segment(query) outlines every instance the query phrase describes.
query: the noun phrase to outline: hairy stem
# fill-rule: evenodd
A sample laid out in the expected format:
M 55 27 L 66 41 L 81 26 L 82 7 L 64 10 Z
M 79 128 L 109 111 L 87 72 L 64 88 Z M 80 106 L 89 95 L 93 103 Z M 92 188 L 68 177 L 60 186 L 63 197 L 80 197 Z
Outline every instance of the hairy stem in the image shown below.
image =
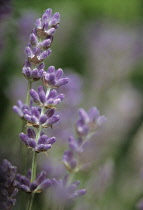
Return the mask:
M 27 91 L 26 96 L 26 104 L 29 105 L 30 103 L 30 96 L 29 92 L 32 86 L 32 82 L 30 81 L 28 81 Z

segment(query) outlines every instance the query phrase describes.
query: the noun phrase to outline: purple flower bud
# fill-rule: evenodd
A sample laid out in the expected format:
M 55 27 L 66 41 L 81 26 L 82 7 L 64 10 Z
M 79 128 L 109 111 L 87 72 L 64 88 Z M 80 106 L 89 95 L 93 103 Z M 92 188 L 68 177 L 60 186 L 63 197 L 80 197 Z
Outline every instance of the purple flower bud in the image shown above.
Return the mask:
M 38 118 L 40 117 L 40 114 L 37 108 L 38 107 L 32 107 L 31 110 L 31 114 Z
M 34 130 L 32 128 L 28 128 L 27 131 L 28 137 L 31 138 L 35 139 L 36 135 Z
M 93 121 L 97 119 L 100 115 L 100 114 L 99 110 L 95 107 L 92 107 L 89 111 L 89 117 L 91 121 Z
M 53 51 L 49 50 L 44 50 L 46 51 L 42 52 L 39 58 L 39 60 L 43 60 L 48 57 L 51 53 Z
M 51 40 L 49 39 L 45 39 L 47 40 L 44 40 L 41 44 L 43 48 L 44 49 L 48 49 L 49 48 L 51 44 Z
M 23 185 L 25 185 L 30 186 L 30 182 L 28 178 L 24 176 L 23 177 L 22 175 L 20 180 Z
M 56 81 L 55 80 L 55 75 L 51 73 L 50 75 L 46 75 L 45 78 L 47 80 L 49 84 L 50 85 L 55 86 Z
M 55 137 L 51 137 L 51 138 L 47 140 L 47 143 L 52 145 L 53 144 L 56 142 L 56 138 Z
M 47 9 L 42 16 L 42 20 L 44 23 L 48 22 L 48 21 L 52 14 L 52 10 L 51 9 L 47 11 Z
M 54 73 L 55 71 L 55 67 L 53 66 L 51 66 L 49 67 L 47 72 L 50 74 L 50 73 Z
M 55 19 L 51 19 L 49 22 L 49 26 L 52 27 L 53 25 L 53 27 L 57 24 L 57 20 Z
M 44 124 L 47 120 L 47 116 L 46 115 L 42 115 L 39 120 L 40 124 Z
M 47 173 L 44 171 L 43 171 L 39 173 L 36 179 L 36 181 L 38 184 L 38 185 L 42 183 L 46 178 Z
M 42 29 L 43 28 L 43 24 L 42 23 L 41 18 L 38 18 L 36 21 L 35 25 L 36 25 L 38 29 Z
M 46 96 L 44 91 L 43 91 L 39 93 L 39 97 L 41 102 L 44 104 L 46 101 Z
M 21 190 L 22 190 L 26 192 L 30 192 L 30 188 L 29 187 L 25 185 L 22 185 L 20 186 Z
M 41 189 L 39 190 L 45 189 L 51 186 L 51 180 L 49 179 L 44 180 L 41 184 L 40 184 L 38 188 Z
M 29 121 L 30 123 L 31 120 L 31 116 L 27 114 L 24 115 L 25 120 Z
M 47 36 L 53 36 L 56 30 L 55 28 L 51 28 L 45 32 L 49 35 Z
M 36 147 L 36 143 L 31 137 L 28 142 L 28 146 L 32 148 L 35 148 Z
M 104 116 L 100 116 L 97 120 L 97 125 L 100 126 L 104 124 L 107 120 L 108 119 Z
M 28 139 L 27 135 L 23 134 L 25 133 L 20 133 L 20 135 L 19 136 L 22 141 L 27 145 L 28 145 Z
M 54 115 L 55 111 L 54 109 L 49 109 L 51 110 L 46 110 L 48 111 L 44 114 L 46 114 L 48 118 L 50 118 Z
M 63 78 L 59 80 L 56 84 L 57 87 L 65 85 L 69 82 L 69 79 L 67 78 Z
M 30 92 L 31 97 L 32 97 L 35 103 L 39 103 L 39 96 L 37 92 L 33 89 L 31 89 Z
M 56 73 L 56 79 L 59 80 L 63 75 L 63 70 L 60 68 L 59 68 Z
M 42 152 L 46 151 L 52 147 L 51 144 L 39 144 L 36 149 L 36 151 L 41 152 Z
M 32 46 L 36 46 L 38 43 L 37 37 L 36 37 L 34 33 L 30 35 L 30 42 Z
M 53 15 L 53 18 L 57 19 L 57 21 L 60 21 L 60 14 L 61 13 L 57 12 Z
M 52 15 L 52 9 L 48 8 L 45 12 L 44 14 L 48 15 L 47 16 L 47 18 L 50 18 Z
M 76 197 L 84 195 L 88 192 L 87 191 L 86 189 L 83 189 L 76 191 L 73 196 Z
M 31 116 L 31 122 L 34 124 L 38 124 L 38 120 L 37 117 L 33 116 Z
M 34 191 L 38 186 L 38 185 L 35 180 L 34 182 L 30 184 L 30 191 Z
M 48 138 L 47 135 L 43 135 L 39 137 L 41 138 L 38 139 L 38 144 L 45 144 L 46 143 Z
M 40 70 L 45 68 L 45 64 L 43 62 L 41 63 L 37 66 L 37 69 Z
M 28 57 L 33 58 L 34 56 L 34 55 L 30 47 L 28 45 L 25 49 L 25 52 Z
M 57 122 L 59 121 L 60 117 L 59 115 L 54 115 L 56 116 L 53 116 L 46 121 L 45 125 L 52 125 Z
M 37 80 L 41 78 L 40 77 L 39 73 L 37 69 L 34 69 L 32 72 L 31 77 L 32 75 L 33 80 Z
M 23 117 L 23 113 L 22 112 L 17 106 L 13 106 L 13 111 L 19 115 L 21 117 Z

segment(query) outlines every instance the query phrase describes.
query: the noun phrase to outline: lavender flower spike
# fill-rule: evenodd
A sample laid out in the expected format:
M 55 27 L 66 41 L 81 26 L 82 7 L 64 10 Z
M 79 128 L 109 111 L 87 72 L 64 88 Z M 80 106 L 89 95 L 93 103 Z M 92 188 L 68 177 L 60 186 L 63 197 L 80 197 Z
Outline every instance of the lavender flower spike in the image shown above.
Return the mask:
M 33 81 L 35 81 L 39 79 L 43 72 L 41 72 L 45 70 L 43 68 L 40 72 L 39 70 L 39 66 L 44 60 L 46 58 L 51 54 L 51 50 L 50 47 L 52 43 L 54 35 L 55 32 L 58 27 L 60 21 L 60 17 L 59 13 L 55 13 L 52 17 L 52 11 L 51 9 L 47 9 L 44 13 L 41 18 L 37 19 L 35 24 L 36 26 L 33 30 L 31 34 L 30 34 L 28 46 L 25 49 L 25 51 L 27 58 L 24 65 L 22 72 L 26 78 L 27 79 Z M 35 68 L 33 70 L 31 64 L 34 64 Z
M 96 107 L 92 107 L 87 113 L 83 108 L 79 109 L 79 120 L 77 121 L 76 128 L 78 135 L 82 137 L 82 136 L 86 136 L 91 133 L 95 133 L 97 128 L 101 126 L 106 120 L 105 116 L 101 116 L 98 109 Z
M 76 197 L 86 194 L 86 190 L 85 189 L 77 190 L 78 187 L 80 183 L 79 181 L 76 181 L 70 184 L 68 184 L 68 175 L 65 175 L 64 179 L 62 180 L 57 180 L 54 178 L 50 181 L 52 181 L 54 198 L 58 203 L 62 203 L 61 202 L 65 205 L 69 204 L 69 202 L 73 202 Z

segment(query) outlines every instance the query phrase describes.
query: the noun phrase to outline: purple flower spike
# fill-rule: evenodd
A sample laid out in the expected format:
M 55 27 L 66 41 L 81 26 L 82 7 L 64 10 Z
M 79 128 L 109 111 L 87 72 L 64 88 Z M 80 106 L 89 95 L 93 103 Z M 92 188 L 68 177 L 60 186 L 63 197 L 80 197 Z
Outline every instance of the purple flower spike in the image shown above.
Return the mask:
M 68 180 L 69 176 L 67 175 L 66 174 L 63 180 L 57 180 L 53 178 L 51 181 L 52 181 L 53 194 L 54 198 L 58 204 L 62 202 L 64 205 L 68 205 L 70 201 L 71 202 L 74 201 L 75 198 L 79 196 L 85 195 L 86 194 L 86 190 L 85 189 L 77 190 L 78 185 L 75 183 L 79 183 L 79 181 L 76 181 L 70 184 L 68 184 Z
M 52 88 L 56 88 L 64 85 L 68 83 L 69 79 L 67 78 L 62 78 L 63 72 L 63 70 L 62 69 L 58 69 L 56 72 L 55 67 L 51 66 L 50 66 L 47 71 L 48 72 L 44 72 L 43 75 L 43 79 L 42 77 L 43 83 L 46 87 Z
M 97 108 L 95 107 L 91 108 L 87 113 L 83 108 L 79 109 L 79 120 L 77 122 L 76 127 L 78 135 L 82 137 L 82 136 L 86 136 L 91 133 L 95 133 L 97 128 L 101 126 L 106 120 L 105 116 L 100 116 L 100 114 Z
M 63 161 L 65 166 L 69 172 L 70 172 L 76 169 L 77 163 L 77 161 L 75 157 L 74 158 L 74 153 L 71 151 L 69 150 L 64 152 Z
M 27 58 L 25 62 L 25 64 L 22 71 L 24 75 L 28 80 L 35 81 L 39 79 L 39 76 L 42 76 L 43 72 L 36 71 L 39 70 L 38 65 L 40 65 L 43 61 L 43 60 L 49 56 L 51 52 L 50 47 L 52 43 L 54 35 L 59 24 L 60 18 L 60 17 L 59 13 L 55 13 L 52 17 L 52 11 L 53 10 L 49 9 L 45 11 L 41 18 L 37 19 L 35 24 L 36 26 L 37 27 L 33 29 L 31 34 L 29 38 L 29 42 L 27 47 L 25 48 L 25 52 L 27 56 Z M 32 69 L 32 65 L 30 64 L 34 64 L 35 68 L 36 69 Z M 27 63 L 29 63 L 28 67 L 27 64 Z M 43 66 L 42 70 L 44 68 Z
M 47 188 L 51 186 L 51 182 L 50 179 L 46 179 L 47 174 L 45 173 L 47 172 L 43 171 L 37 175 L 36 180 L 35 180 L 32 182 L 30 181 L 31 177 L 27 176 L 28 177 L 24 176 L 21 176 L 19 173 L 17 176 L 17 181 L 19 182 L 19 186 L 21 189 L 22 190 L 26 192 L 27 193 L 38 193 L 42 191 L 42 190 Z

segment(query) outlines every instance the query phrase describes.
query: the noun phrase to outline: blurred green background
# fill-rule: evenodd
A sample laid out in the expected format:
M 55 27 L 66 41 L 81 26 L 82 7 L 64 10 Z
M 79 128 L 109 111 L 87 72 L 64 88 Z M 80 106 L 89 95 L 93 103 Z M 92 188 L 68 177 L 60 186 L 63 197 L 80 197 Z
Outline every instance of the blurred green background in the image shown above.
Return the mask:
M 87 172 L 83 175 L 78 175 L 88 187 L 89 185 L 88 194 L 81 207 L 82 198 L 74 208 L 76 210 L 81 210 L 85 205 L 85 210 L 109 210 L 131 210 L 136 209 L 137 202 L 142 198 L 143 190 L 143 180 L 141 177 L 140 172 L 143 165 L 143 98 L 142 94 L 143 90 L 143 0 L 125 0 L 121 2 L 120 0 L 62 0 L 26 0 L 22 1 L 14 0 L 9 3 L 11 9 L 10 13 L 0 19 L 0 87 L 0 145 L 1 159 L 6 158 L 15 163 L 19 164 L 17 160 L 19 145 L 17 144 L 18 134 L 20 132 L 21 124 L 18 118 L 12 111 L 12 106 L 20 96 L 24 99 L 24 95 L 26 92 L 26 86 L 21 71 L 25 58 L 24 49 L 28 41 L 29 35 L 36 19 L 42 14 L 45 9 L 52 8 L 54 12 L 60 12 L 61 16 L 61 20 L 60 27 L 56 33 L 52 47 L 52 54 L 46 62 L 47 66 L 54 65 L 58 68 L 60 67 L 72 73 L 78 73 L 81 77 L 83 81 L 83 89 L 79 90 L 84 94 L 81 106 L 87 109 L 92 106 L 97 106 L 109 119 L 108 127 L 106 133 L 100 141 L 100 145 L 95 152 L 100 153 L 99 157 L 93 161 L 93 166 L 90 173 Z M 114 173 L 110 177 L 110 181 L 103 176 L 103 180 L 99 180 L 101 186 L 95 186 L 95 190 L 91 190 L 93 180 L 98 180 L 98 171 L 110 159 L 114 166 L 113 169 Z M 104 179 L 108 183 L 106 189 L 100 191 Z M 100 188 L 96 193 L 96 187 Z

